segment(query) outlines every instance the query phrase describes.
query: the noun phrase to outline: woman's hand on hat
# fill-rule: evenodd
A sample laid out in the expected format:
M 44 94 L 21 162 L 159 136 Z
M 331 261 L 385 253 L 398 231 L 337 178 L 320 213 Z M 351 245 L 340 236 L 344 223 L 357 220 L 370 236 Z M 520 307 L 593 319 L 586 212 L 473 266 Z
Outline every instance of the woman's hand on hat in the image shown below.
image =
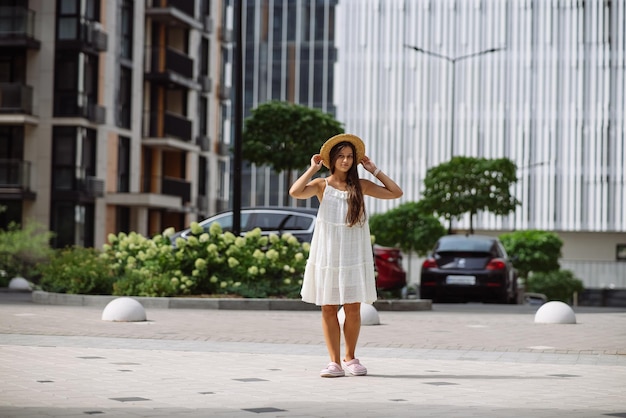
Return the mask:
M 311 167 L 316 169 L 316 171 L 317 171 L 321 169 L 323 163 L 322 158 L 320 154 L 316 154 L 312 156 L 311 161 Z
M 361 162 L 363 166 L 368 172 L 373 173 L 376 169 L 376 165 L 366 156 L 364 156 Z

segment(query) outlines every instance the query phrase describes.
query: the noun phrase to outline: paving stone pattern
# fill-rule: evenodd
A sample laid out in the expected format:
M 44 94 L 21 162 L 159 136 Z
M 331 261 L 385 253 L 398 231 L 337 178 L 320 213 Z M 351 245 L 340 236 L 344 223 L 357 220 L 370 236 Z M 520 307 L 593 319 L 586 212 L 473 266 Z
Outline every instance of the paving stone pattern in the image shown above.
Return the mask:
M 101 321 L 101 307 L 42 305 L 0 293 L 0 417 L 356 417 L 626 417 L 626 310 L 576 308 L 577 325 L 534 324 L 535 307 L 488 305 L 434 305 L 432 311 L 406 312 L 380 312 L 381 325 L 362 327 L 358 355 L 369 371 L 367 376 L 320 379 L 319 372 L 328 361 L 321 331 L 319 311 L 267 311 L 175 309 L 146 309 L 148 321 L 131 323 Z

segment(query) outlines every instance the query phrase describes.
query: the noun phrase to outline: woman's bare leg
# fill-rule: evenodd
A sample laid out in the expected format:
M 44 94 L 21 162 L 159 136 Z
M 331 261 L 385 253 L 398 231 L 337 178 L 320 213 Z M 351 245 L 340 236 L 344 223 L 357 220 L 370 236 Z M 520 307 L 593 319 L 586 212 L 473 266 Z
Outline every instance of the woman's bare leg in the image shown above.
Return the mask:
M 345 314 L 345 321 L 343 329 L 345 341 L 346 349 L 344 360 L 349 361 L 355 358 L 355 352 L 361 326 L 360 303 L 353 303 L 342 306 Z
M 341 344 L 341 331 L 337 315 L 338 309 L 338 305 L 324 305 L 322 308 L 322 325 L 327 348 L 331 361 L 341 365 L 340 342 Z

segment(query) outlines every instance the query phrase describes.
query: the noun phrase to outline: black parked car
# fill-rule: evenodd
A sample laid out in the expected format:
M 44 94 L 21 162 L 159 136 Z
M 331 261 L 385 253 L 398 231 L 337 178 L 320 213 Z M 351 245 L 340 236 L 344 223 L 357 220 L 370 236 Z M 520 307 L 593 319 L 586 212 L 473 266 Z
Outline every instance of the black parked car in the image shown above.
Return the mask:
M 430 257 L 423 262 L 421 270 L 420 287 L 420 297 L 424 299 L 430 299 L 434 302 L 447 301 L 459 301 L 463 302 L 472 301 L 506 303 L 517 303 L 517 273 L 501 242 L 494 237 L 475 235 L 449 235 L 440 238 L 435 245 Z

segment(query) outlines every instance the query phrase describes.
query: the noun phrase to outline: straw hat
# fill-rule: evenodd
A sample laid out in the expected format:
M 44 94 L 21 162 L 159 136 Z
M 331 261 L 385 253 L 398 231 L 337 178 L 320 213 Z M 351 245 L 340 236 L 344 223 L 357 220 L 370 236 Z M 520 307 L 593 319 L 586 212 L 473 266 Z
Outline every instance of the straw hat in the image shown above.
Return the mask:
M 332 148 L 337 144 L 341 142 L 347 142 L 351 143 L 354 147 L 356 152 L 355 160 L 356 164 L 360 164 L 365 154 L 365 146 L 362 140 L 358 137 L 353 134 L 339 134 L 328 139 L 322 146 L 320 150 L 320 154 L 322 159 L 323 165 L 330 169 L 330 153 Z

